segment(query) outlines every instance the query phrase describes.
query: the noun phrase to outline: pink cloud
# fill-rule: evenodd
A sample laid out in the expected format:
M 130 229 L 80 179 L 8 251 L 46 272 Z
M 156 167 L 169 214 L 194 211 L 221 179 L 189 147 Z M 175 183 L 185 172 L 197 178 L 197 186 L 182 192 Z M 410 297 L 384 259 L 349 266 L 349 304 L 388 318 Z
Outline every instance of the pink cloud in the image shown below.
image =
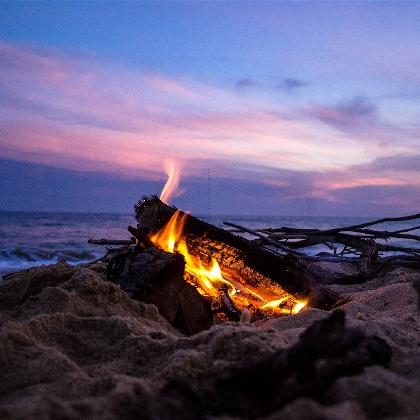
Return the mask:
M 198 97 L 197 93 L 189 89 L 183 84 L 177 81 L 166 78 L 160 75 L 151 73 L 146 73 L 146 80 L 158 90 L 162 92 L 194 99 Z
M 139 73 L 106 65 L 81 57 L 72 57 L 49 51 L 43 51 L 0 42 L 0 86 L 8 93 L 0 103 L 0 156 L 72 169 L 114 173 L 120 175 L 153 179 L 165 179 L 162 164 L 166 158 L 184 161 L 184 176 L 205 176 L 209 163 L 218 169 L 213 176 L 247 177 L 250 173 L 255 181 L 276 186 L 288 197 L 320 197 L 327 200 L 338 200 L 335 190 L 360 187 L 410 185 L 408 178 L 389 169 L 373 174 L 368 167 L 370 161 L 394 154 L 402 146 L 388 142 L 386 147 L 377 147 L 387 133 L 385 128 L 371 123 L 376 111 L 361 100 L 336 108 L 312 107 L 312 118 L 289 118 L 293 111 L 273 105 L 272 98 L 252 97 L 243 98 L 230 90 L 193 80 L 154 73 Z M 340 133 L 324 125 L 326 120 L 331 125 L 369 127 L 368 134 Z M 287 180 L 281 177 L 289 170 Z M 406 148 L 409 152 L 413 147 L 407 143 Z M 237 170 L 230 172 L 233 165 Z
M 349 188 L 361 187 L 368 186 L 383 186 L 402 185 L 406 185 L 407 183 L 401 180 L 389 178 L 368 177 L 368 178 L 351 179 L 338 181 L 333 180 L 315 184 L 318 187 L 322 187 L 328 190 L 344 189 Z

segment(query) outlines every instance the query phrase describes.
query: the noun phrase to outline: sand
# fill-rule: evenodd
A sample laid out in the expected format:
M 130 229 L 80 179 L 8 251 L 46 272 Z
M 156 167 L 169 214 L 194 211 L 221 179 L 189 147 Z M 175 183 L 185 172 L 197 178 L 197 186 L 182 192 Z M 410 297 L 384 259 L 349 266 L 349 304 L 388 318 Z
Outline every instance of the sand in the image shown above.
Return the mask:
M 327 317 L 329 312 L 310 308 L 297 315 L 263 321 L 255 325 L 236 323 L 219 325 L 191 337 L 182 336 L 160 316 L 156 307 L 130 299 L 118 286 L 106 281 L 101 273 L 88 268 L 71 266 L 61 262 L 55 265 L 31 269 L 10 276 L 0 284 L 0 418 L 21 419 L 76 419 L 80 418 L 109 419 L 121 418 L 166 419 L 200 418 L 187 401 L 172 396 L 169 383 L 190 384 L 204 377 L 221 377 L 247 358 L 289 347 L 312 322 Z M 381 337 L 392 347 L 393 355 L 389 368 L 374 366 L 365 369 L 361 374 L 339 378 L 327 391 L 321 399 L 299 398 L 274 411 L 266 419 L 311 419 L 420 418 L 420 318 L 417 305 L 417 294 L 412 284 L 420 280 L 420 274 L 407 270 L 395 270 L 363 285 L 331 286 L 347 296 L 348 302 L 342 306 L 346 313 L 348 325 L 358 327 L 367 334 Z M 224 416 L 206 418 L 230 418 Z

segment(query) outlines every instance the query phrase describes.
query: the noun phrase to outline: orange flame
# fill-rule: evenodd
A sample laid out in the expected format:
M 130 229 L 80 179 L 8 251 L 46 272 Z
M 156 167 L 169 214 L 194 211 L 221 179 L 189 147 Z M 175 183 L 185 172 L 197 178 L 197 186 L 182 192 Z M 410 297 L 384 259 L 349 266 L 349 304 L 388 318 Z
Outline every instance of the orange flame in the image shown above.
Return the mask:
M 182 235 L 186 219 L 188 215 L 177 210 L 171 218 L 163 228 L 155 234 L 151 234 L 150 238 L 153 243 L 160 248 L 168 252 L 178 252 L 184 256 L 186 264 L 185 271 L 191 275 L 196 282 L 195 285 L 201 294 L 214 298 L 218 298 L 221 289 L 227 289 L 229 295 L 238 307 L 242 309 L 252 306 L 266 312 L 270 312 L 276 314 L 295 314 L 299 312 L 307 305 L 308 301 L 298 301 L 289 294 L 280 298 L 277 296 L 270 296 L 273 298 L 267 298 L 267 291 L 261 292 L 250 286 L 237 281 L 222 271 L 216 259 L 212 258 L 210 264 L 206 264 L 198 257 L 191 254 L 188 249 L 187 244 Z
M 175 252 L 175 245 L 180 241 L 187 214 L 184 213 L 180 218 L 180 212 L 178 209 L 171 218 L 163 228 L 155 234 L 150 236 L 150 240 L 156 245 L 160 248 L 166 251 L 171 253 Z
M 168 176 L 168 178 L 163 188 L 161 193 L 160 198 L 164 203 L 168 203 L 170 199 L 178 193 L 178 189 L 180 178 L 180 174 L 181 172 L 180 167 L 177 162 L 171 159 L 164 160 L 164 169 Z

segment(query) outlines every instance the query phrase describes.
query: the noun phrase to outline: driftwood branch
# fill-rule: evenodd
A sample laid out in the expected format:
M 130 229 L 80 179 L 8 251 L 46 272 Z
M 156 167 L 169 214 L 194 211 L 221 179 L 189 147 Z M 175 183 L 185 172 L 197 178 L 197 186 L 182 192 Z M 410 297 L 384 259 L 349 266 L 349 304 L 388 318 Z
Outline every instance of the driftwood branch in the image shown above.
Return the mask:
M 301 256 L 305 256 L 305 254 L 297 251 L 277 241 L 275 241 L 254 230 L 249 229 L 245 227 L 232 223 L 228 222 L 224 222 L 225 225 L 230 226 L 236 228 L 241 231 L 245 232 L 250 233 L 262 239 L 266 244 L 274 246 L 281 249 L 286 252 Z
M 420 225 L 412 227 L 401 229 L 393 232 L 396 233 L 402 233 L 420 229 Z
M 408 239 L 413 240 L 420 241 L 420 235 L 405 234 L 398 231 L 380 231 L 368 229 L 354 229 L 353 232 L 354 232 L 371 235 L 373 237 L 380 239 L 398 238 L 403 239 Z M 414 230 L 416 229 L 411 229 Z M 408 230 L 403 230 L 406 231 Z
M 324 230 L 324 234 L 326 232 L 331 232 L 350 231 L 356 229 L 364 228 L 370 226 L 371 226 L 388 222 L 395 222 L 413 220 L 420 219 L 420 213 L 415 214 L 407 216 L 397 217 L 392 217 L 379 219 L 361 224 L 353 225 L 337 228 L 332 229 Z

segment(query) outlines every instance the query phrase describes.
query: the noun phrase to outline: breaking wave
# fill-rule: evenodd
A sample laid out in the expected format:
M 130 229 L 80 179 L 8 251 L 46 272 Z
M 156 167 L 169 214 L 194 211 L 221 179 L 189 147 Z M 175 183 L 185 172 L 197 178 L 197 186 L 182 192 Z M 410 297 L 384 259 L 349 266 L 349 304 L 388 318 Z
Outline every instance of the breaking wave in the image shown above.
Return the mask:
M 125 227 L 134 223 L 133 217 L 119 214 L 88 214 L 66 213 L 35 213 L 13 212 L 0 212 L 0 275 L 6 273 L 46 264 L 52 264 L 64 259 L 71 264 L 80 264 L 95 260 L 104 255 L 106 248 L 86 243 L 89 238 L 106 238 L 128 239 L 129 234 Z
M 68 249 L 52 250 L 27 247 L 13 247 L 6 250 L 4 249 L 0 250 L 0 273 L 10 272 L 44 264 L 53 264 L 64 258 L 68 262 L 71 264 L 79 264 L 88 262 L 96 259 L 103 255 L 103 250 L 98 249 L 97 251 L 87 250 Z

